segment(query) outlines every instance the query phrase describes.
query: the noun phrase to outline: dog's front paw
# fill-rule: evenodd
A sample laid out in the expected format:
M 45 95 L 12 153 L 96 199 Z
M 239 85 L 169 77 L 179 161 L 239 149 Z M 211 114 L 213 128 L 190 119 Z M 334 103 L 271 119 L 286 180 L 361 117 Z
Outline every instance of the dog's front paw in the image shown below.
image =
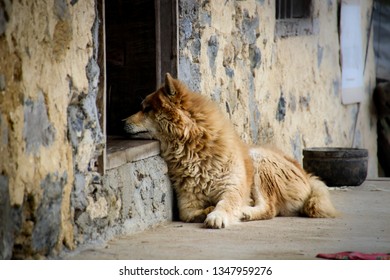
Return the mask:
M 252 216 L 248 213 L 242 213 L 241 220 L 242 221 L 248 221 L 252 220 L 251 217 Z
M 206 219 L 204 222 L 204 226 L 208 228 L 211 228 L 218 229 L 227 227 L 229 221 L 227 213 L 218 211 L 214 211 L 208 214 Z
M 248 221 L 252 220 L 252 207 L 251 207 L 247 206 L 249 207 L 244 208 L 241 215 L 241 221 Z

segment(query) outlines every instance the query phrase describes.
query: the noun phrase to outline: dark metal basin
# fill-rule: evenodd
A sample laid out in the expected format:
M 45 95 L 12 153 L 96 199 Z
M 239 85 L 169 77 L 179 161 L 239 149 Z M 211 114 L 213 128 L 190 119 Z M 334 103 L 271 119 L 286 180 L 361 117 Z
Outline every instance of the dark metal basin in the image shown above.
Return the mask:
M 348 148 L 337 147 L 333 148 L 325 147 L 327 148 L 308 148 L 303 150 L 303 167 L 306 171 L 319 177 L 329 186 L 358 186 L 362 184 L 366 178 L 367 174 L 368 158 L 368 149 Z

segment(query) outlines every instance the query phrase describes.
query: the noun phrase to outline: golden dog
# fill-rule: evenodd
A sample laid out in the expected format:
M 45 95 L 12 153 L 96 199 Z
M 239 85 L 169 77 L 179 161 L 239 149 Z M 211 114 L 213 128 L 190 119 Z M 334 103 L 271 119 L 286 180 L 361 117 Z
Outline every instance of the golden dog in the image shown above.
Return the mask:
M 249 147 L 239 138 L 230 122 L 219 110 L 217 106 L 206 97 L 191 91 L 179 81 L 166 74 L 164 85 L 152 94 L 148 95 L 142 103 L 142 110 L 125 120 L 125 129 L 129 134 L 147 133 L 160 141 L 162 157 L 167 161 L 169 175 L 177 195 L 180 220 L 187 222 L 203 222 L 207 228 L 222 228 L 241 220 L 271 219 L 276 216 L 304 215 L 310 217 L 335 217 L 336 212 L 330 200 L 326 185 L 317 178 L 306 173 L 296 161 L 275 150 L 262 147 Z

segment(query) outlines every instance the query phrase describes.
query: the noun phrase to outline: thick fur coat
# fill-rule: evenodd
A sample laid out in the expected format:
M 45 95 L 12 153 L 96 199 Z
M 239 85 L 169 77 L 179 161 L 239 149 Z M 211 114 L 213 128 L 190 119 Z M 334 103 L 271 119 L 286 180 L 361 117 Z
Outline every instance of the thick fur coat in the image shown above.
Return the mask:
M 249 147 L 239 138 L 230 122 L 213 102 L 204 96 L 190 91 L 184 84 L 167 74 L 164 85 L 155 92 L 147 96 L 142 103 L 142 110 L 125 120 L 125 129 L 129 134 L 147 133 L 160 141 L 162 156 L 167 163 L 169 175 L 177 195 L 180 220 L 187 222 L 203 222 L 207 228 L 222 228 L 241 220 L 249 220 L 268 219 L 278 216 L 304 215 L 310 217 L 334 217 L 336 212 L 330 200 L 326 185 L 317 178 L 306 173 L 296 161 L 275 150 L 262 147 Z

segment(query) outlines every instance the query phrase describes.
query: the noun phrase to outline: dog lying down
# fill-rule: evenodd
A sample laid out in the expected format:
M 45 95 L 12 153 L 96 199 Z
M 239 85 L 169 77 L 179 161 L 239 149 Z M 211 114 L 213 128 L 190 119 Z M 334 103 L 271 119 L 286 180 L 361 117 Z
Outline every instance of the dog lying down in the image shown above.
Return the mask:
M 213 102 L 204 96 L 190 91 L 183 83 L 166 74 L 164 86 L 147 96 L 142 103 L 142 110 L 125 120 L 125 131 L 131 134 L 149 133 L 151 137 L 160 141 L 162 157 L 167 161 L 169 175 L 177 196 L 180 219 L 185 222 L 203 222 L 206 228 L 223 228 L 235 222 L 268 219 L 278 216 L 288 216 L 301 215 L 316 218 L 336 217 L 336 211 L 332 205 L 326 185 L 316 177 L 306 173 L 296 161 L 276 150 L 262 147 L 248 147 L 238 136 L 230 122 Z

